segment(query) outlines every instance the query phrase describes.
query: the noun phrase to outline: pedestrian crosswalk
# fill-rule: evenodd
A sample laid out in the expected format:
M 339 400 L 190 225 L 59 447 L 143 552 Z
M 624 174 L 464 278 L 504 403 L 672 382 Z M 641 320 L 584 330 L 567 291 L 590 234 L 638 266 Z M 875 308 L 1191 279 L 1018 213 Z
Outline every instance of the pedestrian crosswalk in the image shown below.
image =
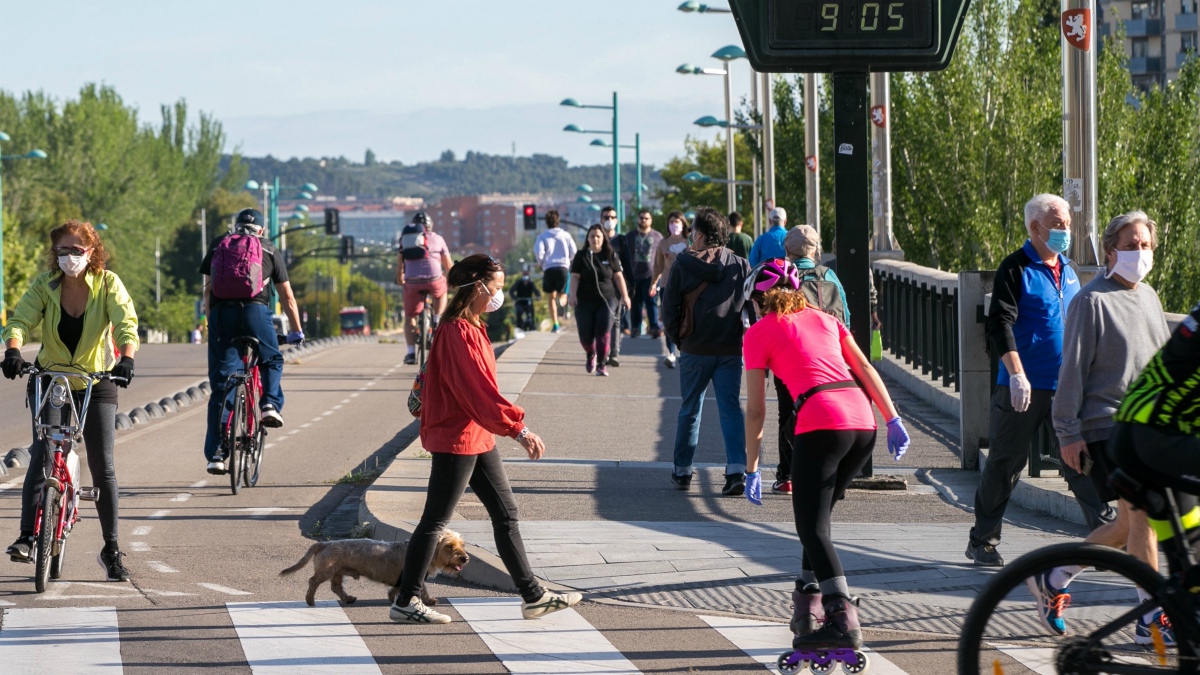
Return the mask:
M 383 611 L 370 625 L 356 626 L 343 607 L 331 599 L 310 607 L 300 601 L 272 602 L 228 602 L 223 606 L 244 655 L 244 663 L 254 675 L 380 675 L 382 671 L 362 631 L 412 639 L 388 621 Z M 448 599 L 448 603 L 463 620 L 450 625 L 461 632 L 463 622 L 507 672 L 525 675 L 596 674 L 640 674 L 642 670 L 585 617 L 586 607 L 568 609 L 534 620 L 522 620 L 518 598 L 463 597 Z M 71 607 L 27 608 L 3 607 L 0 616 L 0 663 L 4 672 L 42 672 L 87 675 L 119 675 L 123 673 L 120 611 L 114 607 Z M 711 630 L 712 651 L 727 652 L 726 640 L 766 671 L 779 673 L 774 663 L 792 639 L 785 624 L 720 616 L 698 615 Z M 870 652 L 872 675 L 905 675 L 903 671 L 877 652 Z M 420 627 L 434 638 L 448 627 Z M 213 658 L 228 664 L 230 655 L 225 649 Z M 703 654 L 705 648 L 699 641 L 687 647 Z M 145 642 L 144 628 L 134 639 Z M 455 657 L 452 651 L 445 656 L 451 663 Z M 161 649 L 172 649 L 167 639 Z

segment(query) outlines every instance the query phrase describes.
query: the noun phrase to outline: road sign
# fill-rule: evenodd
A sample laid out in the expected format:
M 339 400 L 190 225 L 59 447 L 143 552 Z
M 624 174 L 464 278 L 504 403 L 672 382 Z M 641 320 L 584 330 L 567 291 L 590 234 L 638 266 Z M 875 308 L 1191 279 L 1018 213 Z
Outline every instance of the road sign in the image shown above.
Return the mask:
M 730 0 L 748 58 L 757 72 L 885 72 L 941 70 L 948 66 L 970 0 Z

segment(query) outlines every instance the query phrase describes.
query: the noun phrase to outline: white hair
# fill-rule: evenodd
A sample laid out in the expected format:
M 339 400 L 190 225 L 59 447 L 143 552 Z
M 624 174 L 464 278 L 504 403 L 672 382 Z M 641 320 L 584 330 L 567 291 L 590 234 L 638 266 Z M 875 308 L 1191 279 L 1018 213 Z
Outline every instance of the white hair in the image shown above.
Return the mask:
M 1070 205 L 1065 199 L 1057 195 L 1043 193 L 1035 196 L 1028 201 L 1024 208 L 1024 216 L 1027 233 L 1031 234 L 1031 223 L 1036 220 L 1040 222 L 1042 218 L 1056 208 L 1061 209 L 1069 213 Z

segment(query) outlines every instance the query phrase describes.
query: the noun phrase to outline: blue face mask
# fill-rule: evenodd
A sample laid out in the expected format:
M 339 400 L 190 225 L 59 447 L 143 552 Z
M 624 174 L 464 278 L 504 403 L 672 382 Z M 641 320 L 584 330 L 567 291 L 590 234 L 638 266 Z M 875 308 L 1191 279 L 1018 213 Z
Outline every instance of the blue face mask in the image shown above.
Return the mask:
M 1053 229 L 1048 231 L 1047 239 L 1044 242 L 1049 250 L 1057 254 L 1065 253 L 1069 248 L 1071 241 L 1071 234 L 1069 230 L 1061 230 Z

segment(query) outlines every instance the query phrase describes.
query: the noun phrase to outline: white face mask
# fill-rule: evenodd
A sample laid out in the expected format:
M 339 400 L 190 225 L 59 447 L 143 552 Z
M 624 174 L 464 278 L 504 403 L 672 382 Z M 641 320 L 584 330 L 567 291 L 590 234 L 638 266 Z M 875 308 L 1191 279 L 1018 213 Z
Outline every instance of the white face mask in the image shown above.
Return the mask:
M 1149 250 L 1139 250 L 1135 251 L 1116 251 L 1116 261 L 1111 270 L 1106 274 L 1106 278 L 1110 278 L 1115 274 L 1131 283 L 1136 284 L 1146 277 L 1153 267 L 1153 252 Z
M 673 236 L 679 236 L 682 232 L 683 228 L 683 224 L 677 221 L 672 221 L 668 223 L 668 227 L 669 233 Z
M 503 289 L 498 289 L 495 293 L 491 295 L 488 303 L 484 310 L 485 313 L 497 311 L 503 305 L 504 297 Z M 484 286 L 485 293 L 487 291 L 486 286 Z
M 611 230 L 615 229 L 616 221 L 615 219 L 605 219 L 602 224 L 605 230 Z
M 80 275 L 87 267 L 89 260 L 89 256 L 85 255 L 78 256 L 72 255 L 66 255 L 64 256 L 58 256 L 58 263 L 60 267 L 67 276 L 76 277 Z

